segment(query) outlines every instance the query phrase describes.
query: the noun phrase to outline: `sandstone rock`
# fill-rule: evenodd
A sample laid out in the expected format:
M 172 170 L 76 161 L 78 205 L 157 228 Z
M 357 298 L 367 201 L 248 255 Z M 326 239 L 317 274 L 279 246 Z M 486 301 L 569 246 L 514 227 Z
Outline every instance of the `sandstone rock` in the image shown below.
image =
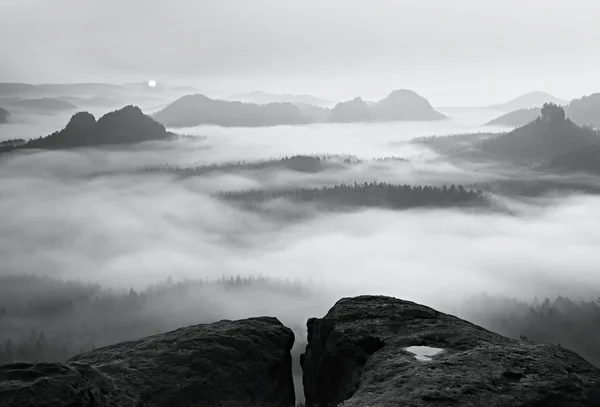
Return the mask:
M 105 347 L 74 357 L 71 361 L 87 363 L 115 380 L 116 384 L 134 396 L 146 406 L 246 406 L 293 406 L 295 401 L 290 351 L 294 341 L 294 333 L 275 318 L 261 317 L 235 321 L 225 320 L 210 324 L 195 325 L 158 335 Z
M 50 407 L 81 406 L 108 407 L 134 407 L 139 405 L 135 400 L 117 388 L 111 379 L 87 365 L 74 363 L 70 364 L 52 363 L 30 363 L 20 362 L 0 365 L 0 407 L 23 407 L 28 406 L 35 407 L 39 406 Z
M 265 406 L 289 407 L 294 405 L 295 397 L 292 376 L 292 360 L 290 352 L 294 341 L 294 333 L 275 318 L 261 317 L 235 321 L 224 320 L 215 323 L 190 326 L 166 333 L 101 348 L 74 357 L 65 364 L 53 363 L 16 363 L 0 366 L 0 407 L 101 407 L 105 406 L 126 407 L 241 406 Z
M 361 296 L 339 300 L 323 319 L 312 318 L 308 322 L 308 345 L 301 359 L 307 406 L 334 406 L 344 401 L 344 407 L 417 406 L 600 406 L 600 371 L 575 353 L 557 346 L 512 340 L 457 318 L 418 304 L 384 296 Z M 418 357 L 406 349 L 415 345 L 443 349 L 432 357 Z

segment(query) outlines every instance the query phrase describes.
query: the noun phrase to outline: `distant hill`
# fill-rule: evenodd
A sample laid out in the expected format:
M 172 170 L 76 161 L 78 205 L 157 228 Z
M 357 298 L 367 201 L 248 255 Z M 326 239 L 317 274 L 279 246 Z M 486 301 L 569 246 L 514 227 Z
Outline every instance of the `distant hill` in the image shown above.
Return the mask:
M 305 104 L 320 107 L 328 106 L 334 103 L 334 102 L 306 94 L 275 94 L 259 91 L 252 92 L 234 95 L 231 96 L 227 99 L 239 101 L 259 104 L 280 103 Z
M 567 102 L 544 92 L 538 91 L 534 91 L 518 97 L 505 103 L 498 104 L 487 106 L 487 108 L 505 111 L 513 111 L 521 109 L 528 109 L 537 107 L 541 107 L 545 103 L 552 103 L 558 105 L 565 105 Z
M 359 97 L 349 101 L 339 103 L 332 109 L 330 121 L 337 122 L 392 121 L 424 121 L 441 120 L 447 117 L 434 110 L 430 103 L 425 98 L 410 90 L 401 89 L 393 91 L 385 98 L 375 103 L 365 101 Z
M 10 115 L 10 113 L 5 109 L 1 107 L 0 108 L 0 123 L 5 123 L 7 122 Z
M 581 127 L 565 117 L 565 112 L 563 108 L 554 104 L 545 104 L 541 110 L 541 116 L 531 122 L 508 133 L 481 141 L 477 146 L 480 151 L 494 158 L 530 164 L 536 161 L 548 160 L 558 155 L 565 154 L 583 147 L 595 144 L 600 141 L 599 133 L 589 128 Z
M 385 98 L 376 103 L 372 108 L 376 119 L 382 121 L 429 121 L 446 119 L 446 116 L 434 110 L 428 100 L 413 91 L 405 89 L 400 89 L 392 92 Z
M 566 108 L 567 116 L 576 123 L 583 125 L 587 125 L 595 127 L 600 127 L 600 93 L 595 93 L 578 99 L 576 99 L 571 101 Z
M 328 121 L 341 123 L 364 122 L 372 121 L 375 119 L 374 112 L 362 98 L 357 97 L 352 100 L 341 102 L 335 105 L 331 112 L 331 115 Z
M 522 126 L 534 120 L 539 116 L 541 112 L 541 108 L 537 107 L 539 108 L 521 109 L 507 113 L 497 118 L 490 121 L 486 125 L 502 126 L 515 127 Z
M 302 113 L 298 107 L 290 103 L 271 103 L 263 105 L 233 101 L 215 100 L 201 94 L 182 96 L 160 111 L 154 114 L 154 118 L 166 126 L 173 127 L 187 127 L 206 124 L 224 126 L 256 127 L 263 126 L 285 125 L 306 124 L 310 122 Z
M 312 122 L 324 122 L 330 117 L 331 113 L 331 109 L 326 108 L 303 103 L 296 103 L 296 105 L 300 110 L 303 116 Z
M 36 99 L 18 99 L 11 102 L 11 105 L 27 109 L 39 111 L 57 111 L 76 110 L 77 106 L 68 101 L 55 98 L 38 98 Z
M 109 113 L 103 116 L 97 121 L 93 115 L 87 112 L 79 112 L 72 116 L 65 128 L 46 137 L 31 140 L 17 147 L 19 148 L 29 148 L 56 149 L 113 144 L 131 143 L 152 140 L 168 139 L 169 134 L 162 125 L 143 113 L 138 107 L 129 105 L 121 109 Z

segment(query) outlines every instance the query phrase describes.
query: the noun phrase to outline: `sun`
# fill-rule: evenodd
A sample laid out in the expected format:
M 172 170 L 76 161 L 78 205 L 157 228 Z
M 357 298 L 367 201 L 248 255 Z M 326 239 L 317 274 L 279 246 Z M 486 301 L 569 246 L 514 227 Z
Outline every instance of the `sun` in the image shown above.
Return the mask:
M 154 80 L 149 80 L 148 82 L 148 86 L 151 87 L 155 87 L 157 84 L 158 83 Z

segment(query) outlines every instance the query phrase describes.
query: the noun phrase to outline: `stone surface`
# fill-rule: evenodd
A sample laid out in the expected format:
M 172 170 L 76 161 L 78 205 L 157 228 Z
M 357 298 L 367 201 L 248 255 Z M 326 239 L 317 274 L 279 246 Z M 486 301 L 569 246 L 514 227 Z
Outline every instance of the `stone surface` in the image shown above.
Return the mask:
M 334 406 L 344 401 L 343 407 L 411 406 L 600 406 L 600 371 L 575 353 L 557 346 L 512 340 L 486 330 L 458 318 L 415 303 L 382 296 L 362 296 L 339 300 L 323 319 L 311 318 L 308 322 L 308 342 L 306 353 L 302 355 L 304 389 L 308 406 Z M 417 360 L 416 355 L 405 349 L 412 346 L 425 346 L 444 349 L 425 361 Z
M 224 320 L 210 324 L 190 326 L 166 333 L 104 347 L 74 357 L 65 364 L 53 363 L 16 363 L 0 366 L 0 407 L 24 406 L 35 407 L 86 407 L 121 406 L 151 407 L 216 406 L 289 407 L 295 404 L 294 387 L 292 377 L 292 360 L 290 352 L 294 341 L 294 333 L 275 318 L 261 317 L 235 321 Z
M 0 365 L 0 407 L 65 407 L 69 406 L 86 407 L 134 407 L 139 405 L 133 398 L 117 388 L 112 380 L 86 364 L 36 363 L 30 363 L 20 362 Z

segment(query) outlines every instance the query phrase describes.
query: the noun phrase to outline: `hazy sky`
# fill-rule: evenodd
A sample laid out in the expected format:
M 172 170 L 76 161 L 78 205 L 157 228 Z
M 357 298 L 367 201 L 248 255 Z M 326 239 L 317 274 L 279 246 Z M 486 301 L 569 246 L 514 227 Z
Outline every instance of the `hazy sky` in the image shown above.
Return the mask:
M 378 97 L 397 87 L 410 87 L 443 104 L 449 91 L 456 101 L 507 98 L 531 90 L 545 90 L 567 99 L 600 90 L 600 81 L 596 74 L 600 67 L 600 55 L 596 49 L 600 39 L 597 19 L 600 14 L 600 3 L 595 0 L 452 0 L 302 0 L 201 0 L 0 0 L 0 36 L 3 40 L 0 58 L 0 81 L 46 82 L 166 79 L 195 84 L 208 90 L 226 92 L 259 88 L 294 92 L 305 91 L 331 97 L 345 97 L 355 94 Z

